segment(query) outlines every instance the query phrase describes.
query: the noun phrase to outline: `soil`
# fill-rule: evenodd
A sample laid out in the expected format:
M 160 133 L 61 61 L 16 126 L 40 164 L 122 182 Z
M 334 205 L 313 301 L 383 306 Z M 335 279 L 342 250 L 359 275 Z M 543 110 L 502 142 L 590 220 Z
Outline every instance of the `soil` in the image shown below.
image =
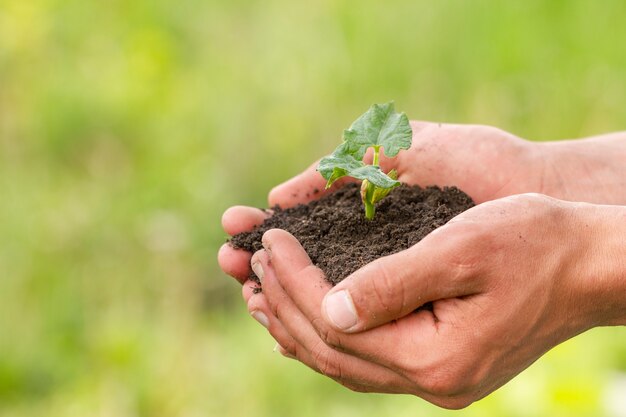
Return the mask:
M 426 187 L 402 185 L 394 189 L 387 197 L 377 204 L 374 221 L 366 220 L 360 196 L 360 187 L 355 184 L 347 184 L 338 190 L 307 204 L 285 209 L 273 207 L 274 214 L 253 230 L 235 235 L 230 241 L 231 246 L 253 252 L 262 248 L 261 237 L 266 230 L 277 228 L 287 230 L 297 238 L 315 265 L 323 270 L 327 280 L 334 285 L 364 265 L 378 258 L 398 252 L 414 245 L 435 229 L 443 225 L 458 214 L 474 206 L 472 199 L 456 187 Z M 250 278 L 258 284 L 258 280 L 252 272 Z

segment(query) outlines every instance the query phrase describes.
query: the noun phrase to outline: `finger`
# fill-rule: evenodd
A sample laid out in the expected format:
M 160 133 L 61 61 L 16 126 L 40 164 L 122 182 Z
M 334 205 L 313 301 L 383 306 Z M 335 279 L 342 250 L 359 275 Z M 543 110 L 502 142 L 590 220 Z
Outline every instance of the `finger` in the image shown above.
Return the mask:
M 395 379 L 387 381 L 367 378 L 358 381 L 363 385 L 376 387 L 383 383 L 394 392 L 407 392 L 421 397 L 428 401 L 453 407 L 463 403 L 463 391 L 448 393 L 446 369 L 450 368 L 451 363 L 462 355 L 463 347 L 469 335 L 453 321 L 438 322 L 431 311 L 421 310 L 398 320 L 361 333 L 346 334 L 330 328 L 320 314 L 321 301 L 328 288 L 319 282 L 320 271 L 315 268 L 295 239 L 285 231 L 275 229 L 266 233 L 263 239 L 269 253 L 271 264 L 264 264 L 264 290 L 273 312 L 292 336 L 314 356 L 318 368 L 339 372 L 343 363 L 338 361 L 344 358 L 361 359 L 354 366 L 364 367 L 363 363 L 391 371 Z M 325 356 L 329 346 L 342 348 L 339 358 Z M 434 302 L 435 312 L 448 301 L 463 301 L 455 299 Z M 354 379 L 362 375 L 348 371 Z M 377 378 L 384 377 L 384 373 L 377 373 Z M 441 391 L 446 392 L 445 398 L 441 398 Z M 329 352 L 339 352 L 336 348 Z M 459 312 L 458 307 L 455 312 L 451 316 Z
M 437 393 L 432 393 L 417 383 L 421 379 L 427 378 L 433 372 L 428 369 L 417 372 L 418 378 L 411 379 L 410 374 L 400 373 L 391 380 L 373 370 L 367 369 L 366 379 L 345 375 L 337 366 L 327 365 L 320 365 L 320 361 L 324 364 L 328 362 L 322 349 L 309 350 L 298 341 L 292 337 L 288 329 L 273 313 L 266 296 L 267 292 L 263 293 L 254 293 L 251 288 L 254 283 L 249 280 L 249 285 L 244 285 L 244 297 L 248 303 L 248 309 L 256 320 L 263 325 L 268 327 L 270 333 L 279 344 L 274 349 L 285 357 L 297 360 L 319 373 L 330 377 L 342 385 L 356 392 L 389 393 L 404 393 L 416 395 L 430 402 L 450 408 L 454 408 L 459 399 L 454 396 L 447 396 L 443 398 Z M 405 344 L 394 345 L 392 352 L 395 356 L 408 351 L 409 345 Z M 427 350 L 436 354 L 442 347 L 430 343 Z M 298 332 L 302 330 L 302 325 L 307 326 L 307 322 L 296 324 Z M 346 363 L 344 356 L 336 359 L 340 365 Z M 284 313 L 289 317 L 296 317 L 288 308 Z M 418 360 L 410 355 L 407 365 Z M 410 326 L 409 333 L 416 333 L 416 326 Z M 356 363 L 355 367 L 362 367 L 362 363 Z M 434 368 L 441 368 L 442 364 L 438 363 Z M 274 275 L 270 275 L 269 287 Z M 329 369 L 338 369 L 330 374 Z M 382 350 L 390 347 L 381 346 Z M 263 312 L 263 316 L 259 316 L 259 312 Z M 403 320 L 406 325 L 409 320 Z M 379 341 L 385 339 L 376 337 Z M 265 269 L 272 269 L 269 265 Z M 288 301 L 283 299 L 281 303 Z M 294 314 L 298 314 L 297 308 Z M 336 355 L 342 355 L 338 351 Z M 412 369 L 408 366 L 405 369 Z
M 356 271 L 334 287 L 324 298 L 322 310 L 325 321 L 337 330 L 350 333 L 363 331 L 406 316 L 425 304 L 437 300 L 472 295 L 481 291 L 481 281 L 474 277 L 477 251 L 467 248 L 461 229 L 467 227 L 462 222 L 444 226 L 409 249 L 375 260 Z
M 250 231 L 256 226 L 260 225 L 272 213 L 255 208 L 243 206 L 234 206 L 227 209 L 224 213 L 221 221 L 223 229 L 232 236 L 242 232 Z M 234 248 L 228 244 L 223 244 L 218 253 L 218 263 L 223 271 L 236 279 L 241 283 L 248 279 L 250 272 L 249 264 L 251 253 L 244 250 Z
M 278 344 L 275 347 L 275 351 L 288 358 L 298 360 L 316 372 L 323 373 L 315 366 L 315 362 L 306 349 L 295 340 L 291 336 L 279 320 L 272 314 L 266 298 L 263 293 L 256 293 L 244 290 L 244 298 L 246 298 L 249 314 L 260 324 L 265 327 Z M 371 392 L 371 388 L 352 383 L 349 384 L 342 381 L 337 381 L 355 390 L 367 392 Z
M 253 257 L 252 262 L 261 265 L 263 271 L 263 294 L 268 302 L 271 309 L 267 315 L 278 319 L 290 335 L 297 343 L 295 352 L 290 352 L 300 360 L 311 368 L 344 384 L 355 386 L 377 387 L 377 391 L 402 392 L 408 392 L 411 385 L 409 381 L 391 370 L 332 349 L 321 340 L 308 320 L 298 309 L 285 293 L 277 282 L 267 254 L 260 250 Z
M 298 360 L 304 363 L 316 372 L 321 372 L 315 366 L 308 353 L 289 333 L 272 312 L 264 293 L 251 293 L 247 300 L 248 310 L 252 317 L 268 330 L 277 343 L 276 350 L 282 355 L 289 358 Z
M 364 384 L 364 383 L 359 384 L 353 382 L 349 382 L 339 379 L 333 379 L 334 381 L 355 392 L 370 393 L 397 393 L 385 387 L 378 387 Z M 297 360 L 316 372 L 322 374 L 320 370 L 308 365 L 307 362 L 312 364 L 313 360 L 309 354 L 303 349 L 299 350 L 301 358 L 304 355 L 304 360 L 300 359 L 289 352 L 279 344 L 276 344 L 275 350 L 285 357 L 291 359 Z
M 242 295 L 247 305 L 249 301 L 252 296 L 258 294 L 260 288 L 259 284 L 251 280 L 248 280 L 243 283 L 242 290 Z
M 260 324 L 265 327 L 282 348 L 285 351 L 280 353 L 294 356 L 295 352 L 303 350 L 291 336 L 279 320 L 273 315 L 264 294 L 251 292 L 247 300 L 247 306 L 249 314 Z
M 350 177 L 344 177 L 334 182 L 332 186 L 328 189 L 325 188 L 327 182 L 317 170 L 319 159 L 300 174 L 275 187 L 270 191 L 268 199 L 270 207 L 277 205 L 284 208 L 306 203 L 319 198 L 335 190 L 348 182 L 355 182 L 356 180 Z M 397 167 L 395 158 L 390 158 L 384 155 L 384 148 L 379 159 L 379 164 L 382 170 L 386 173 Z M 373 157 L 373 149 L 369 148 L 363 159 L 365 163 L 371 164 Z
M 241 283 L 243 283 L 250 277 L 250 259 L 252 255 L 250 252 L 240 249 L 236 249 L 226 243 L 221 246 L 218 252 L 218 263 L 220 267 L 226 274 L 231 276 Z
M 267 218 L 271 215 L 271 213 L 257 208 L 242 206 L 234 206 L 229 208 L 223 213 L 221 221 L 224 231 L 231 236 L 240 233 L 250 231 L 256 226 L 260 225 Z
M 391 323 L 362 333 L 348 334 L 337 330 L 328 324 L 322 316 L 322 302 L 331 287 L 325 280 L 323 272 L 314 266 L 306 253 L 294 237 L 287 232 L 279 229 L 272 229 L 264 234 L 263 242 L 271 256 L 271 268 L 286 300 L 279 302 L 294 304 L 314 329 L 318 336 L 324 343 L 351 355 L 380 364 L 397 372 L 401 372 L 416 358 L 397 355 L 399 351 L 404 353 L 425 351 L 432 348 L 437 332 L 435 317 L 431 311 L 422 311 L 400 321 Z M 286 325 L 290 332 L 297 330 L 297 324 Z M 264 280 L 264 292 L 267 285 Z M 343 316 L 342 320 L 349 319 Z
M 292 207 L 298 204 L 304 204 L 317 199 L 331 192 L 340 187 L 347 182 L 355 181 L 347 177 L 342 178 L 337 181 L 328 189 L 325 188 L 327 182 L 317 170 L 318 160 L 301 173 L 290 179 L 278 185 L 271 190 L 268 196 L 269 207 L 274 207 L 276 204 L 282 208 Z

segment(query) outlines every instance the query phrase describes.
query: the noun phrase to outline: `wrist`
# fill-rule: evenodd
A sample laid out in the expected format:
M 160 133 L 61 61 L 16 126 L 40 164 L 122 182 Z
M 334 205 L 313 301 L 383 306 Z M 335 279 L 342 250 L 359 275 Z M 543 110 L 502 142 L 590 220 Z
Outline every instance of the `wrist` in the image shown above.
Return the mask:
M 540 172 L 540 192 L 553 197 L 570 201 L 581 201 L 598 204 L 615 204 L 626 205 L 626 194 L 620 191 L 626 188 L 626 140 L 620 137 L 615 138 L 610 136 L 585 139 L 535 143 L 537 165 L 541 167 Z
M 586 317 L 586 327 L 626 325 L 626 206 L 608 206 L 584 204 L 577 203 L 576 215 L 578 231 L 577 236 L 582 242 L 583 250 L 579 259 L 580 266 L 572 279 L 576 286 L 581 310 Z

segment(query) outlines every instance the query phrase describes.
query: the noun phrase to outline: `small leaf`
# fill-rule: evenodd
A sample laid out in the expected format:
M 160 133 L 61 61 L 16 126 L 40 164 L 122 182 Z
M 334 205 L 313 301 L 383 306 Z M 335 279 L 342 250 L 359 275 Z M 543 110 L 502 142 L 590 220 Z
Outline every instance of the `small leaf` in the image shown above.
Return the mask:
M 335 181 L 344 176 L 349 175 L 351 171 L 358 169 L 364 165 L 362 161 L 358 161 L 349 155 L 345 154 L 342 155 L 333 153 L 329 156 L 322 158 L 317 168 L 317 169 L 327 181 L 326 188 L 329 188 Z
M 400 185 L 398 181 L 387 176 L 378 166 L 368 165 L 355 159 L 351 156 L 346 154 L 342 155 L 333 154 L 323 158 L 320 162 L 317 169 L 327 181 L 326 189 L 328 188 L 338 179 L 347 176 L 362 180 L 367 180 L 378 187 L 387 188 L 391 188 Z
M 343 138 L 344 142 L 334 151 L 349 154 L 358 160 L 362 159 L 368 148 L 373 147 L 383 147 L 384 154 L 390 157 L 394 157 L 398 154 L 400 150 L 410 148 L 412 137 L 412 130 L 407 116 L 403 113 L 396 113 L 393 101 L 385 104 L 374 104 L 366 113 L 361 116 L 352 124 L 350 128 L 344 131 Z
M 364 165 L 364 166 L 355 170 L 350 171 L 348 175 L 355 178 L 363 180 L 367 180 L 378 187 L 387 188 L 392 188 L 400 184 L 400 182 L 392 179 L 387 176 L 378 166 L 368 165 Z

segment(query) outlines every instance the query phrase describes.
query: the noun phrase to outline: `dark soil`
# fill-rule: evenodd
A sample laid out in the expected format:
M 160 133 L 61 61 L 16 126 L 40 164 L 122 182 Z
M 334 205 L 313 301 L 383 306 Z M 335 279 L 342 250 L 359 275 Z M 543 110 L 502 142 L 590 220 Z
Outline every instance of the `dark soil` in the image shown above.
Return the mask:
M 324 271 L 328 281 L 334 285 L 364 265 L 378 258 L 398 252 L 414 245 L 435 229 L 443 225 L 458 214 L 474 206 L 470 197 L 455 187 L 444 188 L 401 185 L 395 189 L 383 200 L 377 204 L 375 219 L 371 221 L 365 220 L 363 207 L 360 197 L 360 188 L 355 184 L 349 184 L 336 191 L 308 204 L 286 209 L 274 207 L 274 214 L 254 230 L 233 236 L 230 242 L 232 246 L 254 252 L 262 248 L 261 237 L 266 230 L 277 228 L 287 230 L 297 238 L 311 258 L 312 262 Z M 259 282 L 252 273 L 250 279 Z

